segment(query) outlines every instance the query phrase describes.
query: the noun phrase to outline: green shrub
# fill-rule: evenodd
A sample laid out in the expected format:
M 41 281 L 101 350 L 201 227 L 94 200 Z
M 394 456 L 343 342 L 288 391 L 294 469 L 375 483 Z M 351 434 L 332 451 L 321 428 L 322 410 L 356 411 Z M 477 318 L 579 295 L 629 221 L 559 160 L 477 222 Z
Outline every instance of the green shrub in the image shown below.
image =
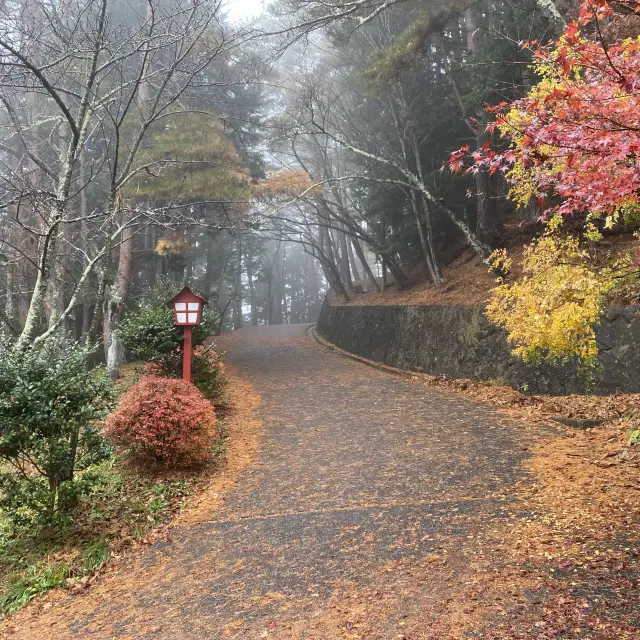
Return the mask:
M 157 285 L 142 298 L 138 307 L 125 315 L 119 331 L 124 346 L 133 356 L 146 361 L 156 361 L 161 360 L 183 344 L 183 330 L 175 325 L 172 309 L 166 304 L 178 291 L 180 287 L 174 282 L 162 278 Z M 201 324 L 194 328 L 192 340 L 194 347 L 202 344 L 216 331 L 217 325 L 216 314 L 206 306 L 202 315 Z
M 175 325 L 172 309 L 165 306 L 155 306 L 145 303 L 137 309 L 126 314 L 120 328 L 120 336 L 125 347 L 133 356 L 146 361 L 159 361 L 183 344 L 183 330 Z M 216 327 L 215 314 L 205 307 L 200 325 L 193 328 L 193 346 L 203 344 L 205 340 L 215 333 Z
M 161 359 L 181 344 L 181 330 L 175 326 L 171 309 L 144 304 L 137 309 L 126 314 L 120 327 L 120 336 L 125 347 L 133 356 L 146 361 L 155 361 Z
M 112 404 L 112 387 L 104 374 L 88 367 L 89 352 L 76 344 L 51 339 L 38 346 L 16 353 L 8 339 L 0 339 L 0 459 L 4 464 L 0 479 L 0 505 L 16 523 L 60 524 L 66 517 L 71 507 L 86 487 L 76 476 L 76 472 L 93 464 L 110 451 L 95 426 L 105 416 Z
M 228 383 L 222 358 L 212 345 L 202 345 L 193 350 L 192 365 L 191 375 L 193 384 L 199 389 L 202 394 L 216 406 L 222 406 L 224 403 L 224 394 L 225 388 Z

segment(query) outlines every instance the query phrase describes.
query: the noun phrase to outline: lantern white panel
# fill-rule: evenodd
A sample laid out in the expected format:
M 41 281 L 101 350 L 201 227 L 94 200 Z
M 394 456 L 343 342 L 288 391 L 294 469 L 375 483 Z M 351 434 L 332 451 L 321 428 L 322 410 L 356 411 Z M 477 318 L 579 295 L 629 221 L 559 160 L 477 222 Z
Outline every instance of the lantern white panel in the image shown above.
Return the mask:
M 197 318 L 198 314 L 196 313 L 189 313 L 188 315 L 189 323 L 192 324 L 196 324 L 197 322 Z
M 182 303 L 179 302 L 175 303 L 175 310 L 178 311 L 186 311 L 187 309 L 187 303 Z
M 181 324 L 186 324 L 187 322 L 187 314 L 185 313 L 177 313 L 177 322 Z
M 196 313 L 199 309 L 199 303 L 195 302 L 196 303 L 188 303 L 188 311 L 196 311 Z

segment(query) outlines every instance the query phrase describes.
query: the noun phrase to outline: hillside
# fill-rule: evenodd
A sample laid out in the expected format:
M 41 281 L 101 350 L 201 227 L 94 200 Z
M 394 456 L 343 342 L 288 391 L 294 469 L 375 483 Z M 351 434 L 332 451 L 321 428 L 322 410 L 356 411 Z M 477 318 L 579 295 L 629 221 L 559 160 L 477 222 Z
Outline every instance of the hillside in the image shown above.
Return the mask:
M 408 277 L 410 285 L 408 289 L 400 290 L 391 282 L 382 292 L 354 293 L 348 302 L 341 297 L 329 292 L 330 303 L 337 306 L 350 305 L 372 306 L 415 305 L 472 305 L 486 303 L 492 290 L 496 285 L 496 277 L 471 248 L 464 248 L 453 261 L 443 267 L 444 285 L 440 288 L 435 287 L 430 280 L 427 272 L 423 265 L 418 265 L 409 270 Z M 637 251 L 637 239 L 627 228 L 623 232 L 609 235 L 595 246 L 594 250 L 600 258 L 611 259 L 619 256 L 623 253 Z M 513 261 L 513 267 L 508 277 L 508 281 L 514 281 L 522 276 L 522 258 L 525 245 L 531 240 L 531 231 L 516 228 L 511 230 L 505 242 L 509 256 Z M 619 304 L 638 304 L 635 299 L 623 299 L 615 301 Z

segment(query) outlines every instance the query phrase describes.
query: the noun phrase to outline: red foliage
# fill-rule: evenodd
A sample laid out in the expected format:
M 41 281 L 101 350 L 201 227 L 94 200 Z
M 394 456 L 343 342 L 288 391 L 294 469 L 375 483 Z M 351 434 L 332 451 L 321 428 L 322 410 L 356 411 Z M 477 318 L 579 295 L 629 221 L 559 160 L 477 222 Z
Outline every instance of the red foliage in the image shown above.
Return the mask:
M 202 463 L 209 459 L 211 446 L 215 433 L 215 413 L 212 406 L 196 388 L 182 380 L 165 378 L 145 374 L 124 396 L 117 410 L 108 417 L 106 425 L 106 435 L 113 444 L 141 459 L 161 462 L 170 466 Z
M 227 383 L 224 364 L 221 357 L 215 350 L 212 345 L 199 345 L 193 350 L 192 359 L 191 381 L 214 406 L 220 406 L 224 400 L 224 389 Z M 183 351 L 181 346 L 167 354 L 163 360 L 148 362 L 143 366 L 143 373 L 147 375 L 172 378 L 182 378 Z
M 640 202 L 640 39 L 630 39 L 608 44 L 600 36 L 599 21 L 613 14 L 612 2 L 604 0 L 588 0 L 582 4 L 579 23 L 571 23 L 560 40 L 550 46 L 539 46 L 535 43 L 524 43 L 532 51 L 539 67 L 547 69 L 547 83 L 534 88 L 525 98 L 491 108 L 497 119 L 487 127 L 490 132 L 497 127 L 512 144 L 506 151 L 484 148 L 471 153 L 463 148 L 451 155 L 448 164 L 451 171 L 472 173 L 482 169 L 505 172 L 519 167 L 526 171 L 542 196 L 558 195 L 563 201 L 549 211 L 558 213 L 595 212 L 609 215 L 622 205 Z M 591 39 L 580 32 L 580 25 L 595 22 L 596 40 Z M 616 2 L 628 11 L 640 12 L 640 0 Z M 511 173 L 508 177 L 515 183 L 522 174 Z

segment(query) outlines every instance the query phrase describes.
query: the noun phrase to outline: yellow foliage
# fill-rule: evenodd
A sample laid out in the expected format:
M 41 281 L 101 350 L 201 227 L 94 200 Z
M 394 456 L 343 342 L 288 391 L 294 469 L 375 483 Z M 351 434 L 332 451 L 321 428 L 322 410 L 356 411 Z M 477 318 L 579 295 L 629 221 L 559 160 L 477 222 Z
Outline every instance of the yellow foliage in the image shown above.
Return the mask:
M 574 357 L 579 359 L 583 373 L 591 375 L 597 363 L 598 348 L 596 342 L 595 327 L 599 322 L 608 295 L 617 284 L 617 275 L 624 266 L 621 262 L 600 270 L 593 264 L 587 251 L 581 247 L 580 238 L 560 233 L 561 220 L 558 216 L 550 222 L 544 235 L 525 248 L 523 260 L 524 277 L 519 281 L 511 284 L 500 284 L 493 292 L 487 310 L 488 319 L 506 329 L 510 343 L 514 346 L 513 353 L 530 362 L 565 362 Z
M 494 251 L 489 258 L 489 261 L 493 269 L 497 272 L 505 276 L 511 271 L 513 263 L 512 259 L 508 255 L 507 251 L 503 248 Z M 500 282 L 504 279 L 500 276 L 499 281 Z
M 640 205 L 637 200 L 631 200 L 620 204 L 617 209 L 617 213 L 621 215 L 626 224 L 637 224 L 640 220 Z
M 185 232 L 169 232 L 157 241 L 155 249 L 155 253 L 161 256 L 180 255 L 186 252 L 190 248 L 191 243 L 189 238 Z
M 254 194 L 258 197 L 267 197 L 271 198 L 284 197 L 295 197 L 308 190 L 313 184 L 310 178 L 304 171 L 298 170 L 283 170 L 274 173 L 265 181 L 257 184 L 254 190 Z M 322 191 L 321 185 L 312 189 L 308 195 L 316 195 Z

